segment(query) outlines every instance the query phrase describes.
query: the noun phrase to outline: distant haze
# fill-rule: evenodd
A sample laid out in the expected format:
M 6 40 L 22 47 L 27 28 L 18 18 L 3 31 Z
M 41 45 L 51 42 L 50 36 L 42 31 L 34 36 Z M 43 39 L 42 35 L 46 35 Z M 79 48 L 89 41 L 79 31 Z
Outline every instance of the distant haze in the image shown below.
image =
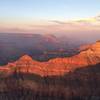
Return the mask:
M 78 36 L 84 36 L 83 34 L 87 35 L 87 36 L 91 35 L 95 34 L 95 38 L 96 36 L 97 38 L 100 31 L 100 8 L 100 1 L 98 0 L 1 0 L 0 3 L 0 33 L 30 33 L 49 34 L 60 33 L 60 34 L 64 33 L 69 35 Z

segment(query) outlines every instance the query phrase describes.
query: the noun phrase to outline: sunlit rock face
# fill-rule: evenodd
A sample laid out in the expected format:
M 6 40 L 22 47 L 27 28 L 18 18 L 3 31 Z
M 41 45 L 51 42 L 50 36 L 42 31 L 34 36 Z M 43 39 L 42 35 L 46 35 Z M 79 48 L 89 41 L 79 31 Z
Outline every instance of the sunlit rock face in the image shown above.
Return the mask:
M 90 46 L 87 50 L 80 53 L 79 56 L 85 60 L 86 60 L 88 65 L 95 64 L 100 62 L 100 42 L 96 42 L 96 43 Z M 81 59 L 80 58 L 80 60 L 81 60 Z
M 78 54 L 74 56 L 71 57 L 61 58 L 52 59 L 46 62 L 41 62 L 33 60 L 30 56 L 26 55 L 23 56 L 18 60 L 13 63 L 7 63 L 9 64 L 2 67 L 0 67 L 0 71 L 6 71 L 6 73 L 11 73 L 15 71 L 16 70 L 17 72 L 30 73 L 36 74 L 42 76 L 49 76 L 60 75 L 64 75 L 66 73 L 71 72 L 78 68 L 84 67 L 97 64 L 100 63 L 100 41 L 98 41 L 94 44 L 91 44 L 88 49 L 82 51 Z

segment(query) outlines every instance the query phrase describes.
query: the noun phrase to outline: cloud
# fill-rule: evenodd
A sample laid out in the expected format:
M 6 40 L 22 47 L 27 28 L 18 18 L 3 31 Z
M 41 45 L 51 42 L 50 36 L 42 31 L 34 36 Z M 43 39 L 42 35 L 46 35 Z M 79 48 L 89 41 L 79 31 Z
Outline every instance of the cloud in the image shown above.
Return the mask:
M 68 24 L 66 22 L 55 20 L 51 20 L 48 22 L 50 22 L 62 25 L 63 24 Z
M 99 15 L 95 17 L 96 20 L 100 22 L 100 15 Z
M 58 25 L 67 26 L 74 26 L 72 27 L 79 26 L 84 26 L 82 25 L 87 26 L 95 26 L 93 27 L 98 26 L 100 26 L 100 15 L 97 16 L 88 18 L 84 18 L 73 20 L 64 21 L 54 20 L 49 20 L 50 23 Z
M 100 15 L 97 16 L 89 18 L 85 18 L 78 20 L 75 21 L 79 23 L 81 24 L 81 23 L 93 25 L 100 25 Z
M 87 32 L 93 31 L 97 31 L 99 30 L 100 32 L 100 15 L 97 16 L 89 18 L 85 18 L 73 20 L 64 21 L 54 20 L 40 21 L 38 22 L 34 21 L 36 22 L 26 23 L 16 24 L 14 25 L 10 23 L 9 25 L 9 23 L 7 24 L 8 23 L 4 24 L 0 23 L 0 30 L 8 32 L 8 31 L 11 32 L 28 32 L 35 33 L 33 32 L 37 33 L 35 32 L 39 33 L 37 32 L 46 33 L 57 33 L 58 31 L 58 33 L 62 32 L 60 33 L 67 32 L 74 32 L 78 31 L 76 32 L 89 31 Z

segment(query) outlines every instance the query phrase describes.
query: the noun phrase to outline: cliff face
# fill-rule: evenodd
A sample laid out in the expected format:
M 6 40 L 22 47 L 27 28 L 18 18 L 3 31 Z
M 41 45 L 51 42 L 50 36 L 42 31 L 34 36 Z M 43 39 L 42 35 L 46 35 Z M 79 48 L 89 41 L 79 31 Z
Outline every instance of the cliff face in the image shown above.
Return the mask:
M 96 43 L 91 45 L 90 47 L 89 45 L 89 48 L 83 51 L 82 51 L 78 54 L 74 56 L 66 58 L 60 58 L 52 59 L 46 62 L 41 62 L 33 60 L 30 56 L 26 55 L 25 55 L 18 60 L 12 63 L 8 63 L 8 65 L 2 66 L 0 67 L 0 71 L 2 72 L 6 72 L 6 74 L 10 74 L 14 72 L 16 70 L 18 72 L 27 73 L 31 73 L 36 74 L 42 76 L 47 76 L 60 75 L 64 75 L 66 73 L 74 71 L 75 69 L 87 66 L 94 65 L 100 63 L 100 41 L 96 42 Z
M 92 45 L 87 49 L 74 56 L 66 58 L 60 58 L 52 59 L 46 62 L 40 62 L 33 60 L 30 56 L 26 55 L 22 56 L 21 58 L 16 61 L 12 63 L 8 63 L 7 65 L 3 66 L 0 67 L 0 100 L 49 100 L 47 99 L 54 100 L 72 100 L 76 99 L 89 100 L 93 98 L 94 99 L 95 99 L 97 95 L 99 99 L 100 89 L 100 42 L 96 42 L 96 43 Z

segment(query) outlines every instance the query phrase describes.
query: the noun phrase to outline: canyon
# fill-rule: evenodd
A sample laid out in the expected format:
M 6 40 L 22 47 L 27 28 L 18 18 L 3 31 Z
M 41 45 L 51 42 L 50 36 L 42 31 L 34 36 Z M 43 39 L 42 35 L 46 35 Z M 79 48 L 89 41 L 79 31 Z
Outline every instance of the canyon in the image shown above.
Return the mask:
M 79 53 L 73 56 L 69 57 L 57 58 L 51 59 L 48 61 L 41 62 L 36 60 L 34 60 L 28 55 L 24 55 L 17 60 L 13 62 L 11 62 L 6 65 L 0 66 L 0 100 L 49 100 L 86 100 L 99 99 L 100 97 L 100 71 L 100 41 L 97 41 L 97 42 L 88 46 L 88 48 L 86 45 L 85 49 L 82 48 Z
M 0 67 L 0 71 L 6 71 L 6 75 L 8 73 L 13 73 L 13 71 L 17 70 L 17 71 L 25 73 L 31 73 L 36 74 L 42 76 L 49 76 L 64 75 L 66 73 L 73 71 L 78 68 L 81 68 L 87 66 L 95 65 L 99 63 L 100 63 L 100 42 L 98 41 L 95 43 L 90 45 L 88 49 L 82 51 L 78 54 L 71 57 L 59 58 L 50 59 L 49 61 L 41 62 L 34 60 L 29 56 L 27 55 L 25 55 L 21 57 L 16 61 L 12 63 L 8 63 L 7 65 L 3 66 Z

